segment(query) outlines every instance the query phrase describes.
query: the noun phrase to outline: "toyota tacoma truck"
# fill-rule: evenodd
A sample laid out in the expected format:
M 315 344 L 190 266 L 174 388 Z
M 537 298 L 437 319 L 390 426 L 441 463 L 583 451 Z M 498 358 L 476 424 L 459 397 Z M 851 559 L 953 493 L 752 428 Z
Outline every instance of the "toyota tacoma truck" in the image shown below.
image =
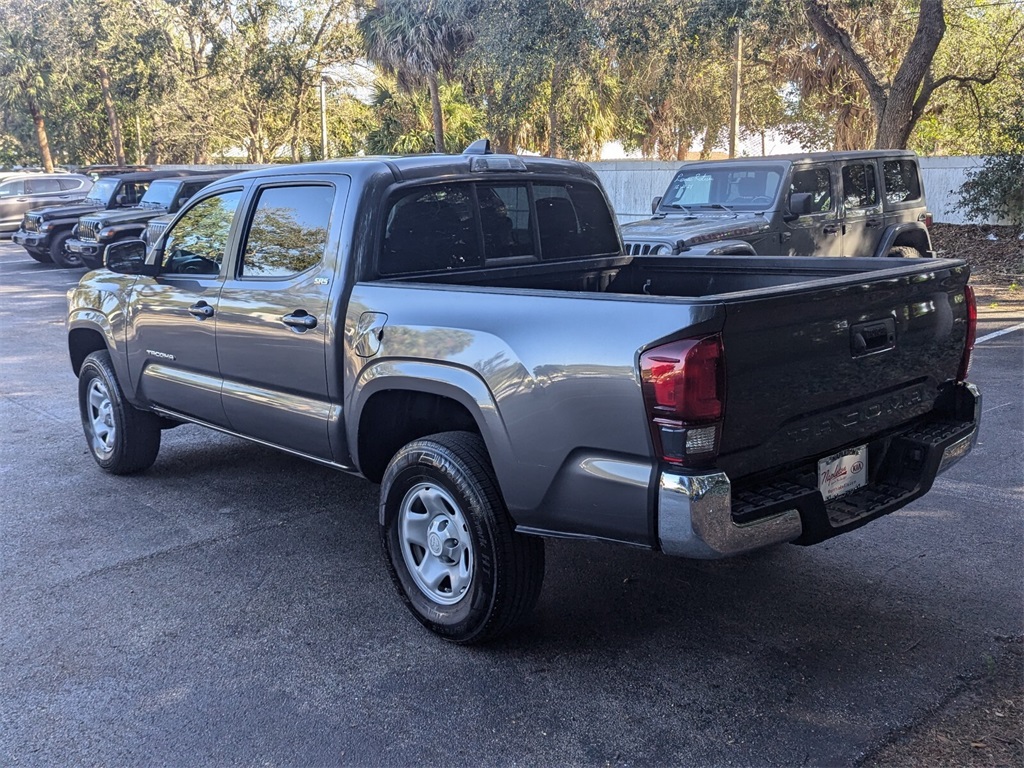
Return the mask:
M 627 254 L 692 255 L 703 253 L 859 257 L 883 256 L 916 257 L 933 255 L 929 231 L 932 215 L 927 209 L 917 155 L 903 149 L 798 154 L 687 163 L 679 169 L 663 196 L 654 198 L 651 218 L 622 226 Z
M 78 256 L 85 268 L 94 269 L 103 265 L 103 251 L 111 243 L 120 240 L 140 238 L 146 229 L 148 221 L 166 213 L 174 213 L 193 195 L 205 186 L 228 175 L 223 172 L 170 178 L 156 179 L 149 185 L 137 206 L 120 210 L 100 211 L 81 216 L 66 244 L 67 251 Z
M 89 272 L 69 294 L 68 344 L 87 444 L 98 466 L 115 475 L 143 471 L 156 461 L 163 430 L 188 421 L 251 440 L 380 483 L 379 522 L 385 559 L 400 597 L 423 625 L 449 640 L 466 644 L 494 638 L 524 620 L 538 598 L 544 573 L 544 536 L 620 542 L 691 559 L 724 557 L 782 543 L 813 544 L 861 526 L 916 499 L 975 443 L 980 415 L 980 392 L 966 380 L 977 321 L 966 263 L 956 260 L 626 256 L 606 197 L 594 172 L 577 162 L 495 155 L 475 144 L 463 155 L 352 159 L 251 171 L 224 179 L 196 193 L 148 250 L 140 240 L 109 245 L 105 269 Z

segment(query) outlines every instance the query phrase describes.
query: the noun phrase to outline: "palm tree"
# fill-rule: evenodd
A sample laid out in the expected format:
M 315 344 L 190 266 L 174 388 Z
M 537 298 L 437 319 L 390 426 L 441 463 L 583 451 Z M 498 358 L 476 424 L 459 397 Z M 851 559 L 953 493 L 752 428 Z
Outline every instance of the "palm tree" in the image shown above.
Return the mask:
M 2 29 L 0 36 L 0 102 L 20 102 L 32 120 L 43 167 L 46 172 L 53 172 L 53 164 L 42 106 L 39 100 L 40 94 L 45 91 L 44 66 L 45 56 L 44 45 L 32 29 L 25 29 L 14 24 L 10 18 L 3 18 L 0 22 Z
M 359 24 L 367 57 L 387 73 L 395 76 L 400 88 L 409 92 L 426 84 L 431 100 L 435 152 L 444 152 L 444 128 L 439 88 L 439 76 L 451 77 L 458 59 L 473 40 L 468 3 L 451 0 L 379 0 L 376 6 L 368 11 Z

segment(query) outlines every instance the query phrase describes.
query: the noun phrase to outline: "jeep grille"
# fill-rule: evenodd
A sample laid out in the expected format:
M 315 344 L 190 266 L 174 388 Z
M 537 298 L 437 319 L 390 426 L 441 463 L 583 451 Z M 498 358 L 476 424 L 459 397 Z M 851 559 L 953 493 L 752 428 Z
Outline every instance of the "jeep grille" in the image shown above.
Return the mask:
M 628 242 L 625 242 L 625 255 L 649 255 L 660 246 L 665 244 L 661 243 Z
M 148 245 L 153 245 L 168 226 L 168 222 L 152 222 L 148 224 L 143 236 L 143 238 Z
M 77 235 L 79 240 L 86 241 L 90 241 L 94 242 L 98 240 L 97 234 L 99 227 L 99 223 L 95 221 L 85 220 L 80 220 L 77 227 Z

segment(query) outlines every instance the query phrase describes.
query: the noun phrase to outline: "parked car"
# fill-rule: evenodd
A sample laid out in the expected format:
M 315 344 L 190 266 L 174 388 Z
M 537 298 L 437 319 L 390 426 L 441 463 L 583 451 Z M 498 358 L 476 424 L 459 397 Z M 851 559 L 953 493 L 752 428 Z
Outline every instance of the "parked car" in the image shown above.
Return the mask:
M 718 558 L 786 542 L 814 544 L 860 527 L 927 493 L 936 476 L 972 450 L 982 409 L 979 391 L 966 381 L 977 320 L 963 260 L 626 256 L 601 184 L 591 169 L 575 162 L 488 154 L 483 146 L 464 156 L 365 158 L 261 169 L 225 178 L 196 193 L 149 250 L 139 239 L 109 245 L 105 269 L 89 272 L 69 295 L 68 345 L 87 448 L 100 468 L 117 475 L 144 471 L 157 460 L 162 430 L 186 422 L 221 430 L 380 483 L 379 524 L 386 562 L 399 596 L 419 622 L 448 640 L 473 644 L 505 633 L 533 609 L 544 577 L 544 536 L 620 542 L 681 557 Z
M 0 181 L 0 232 L 12 232 L 18 229 L 19 225 L 27 211 L 47 206 L 74 202 L 83 199 L 89 192 L 93 184 L 91 179 L 83 175 L 63 173 L 59 174 L 20 173 L 7 175 Z
M 928 228 L 931 222 L 916 154 L 899 149 L 849 152 L 831 152 L 687 163 L 679 170 L 663 196 L 654 198 L 651 219 L 623 225 L 622 230 L 628 254 L 680 254 L 706 251 L 720 241 L 745 241 L 757 255 L 847 256 L 934 256 Z
M 53 263 L 65 268 L 82 267 L 81 257 L 67 250 L 66 245 L 80 216 L 100 210 L 132 207 L 139 203 L 151 183 L 156 179 L 186 176 L 188 171 L 148 171 L 101 178 L 96 181 L 86 197 L 77 204 L 48 207 L 28 212 L 23 217 L 21 227 L 12 237 L 14 242 L 24 247 L 31 257 L 42 263 Z
M 137 207 L 121 210 L 100 211 L 81 216 L 66 246 L 67 250 L 79 257 L 86 268 L 94 269 L 103 266 L 103 253 L 110 243 L 130 238 L 139 238 L 145 230 L 149 220 L 166 213 L 175 214 L 184 203 L 203 187 L 230 174 L 223 172 L 173 178 L 157 179 L 150 184 Z

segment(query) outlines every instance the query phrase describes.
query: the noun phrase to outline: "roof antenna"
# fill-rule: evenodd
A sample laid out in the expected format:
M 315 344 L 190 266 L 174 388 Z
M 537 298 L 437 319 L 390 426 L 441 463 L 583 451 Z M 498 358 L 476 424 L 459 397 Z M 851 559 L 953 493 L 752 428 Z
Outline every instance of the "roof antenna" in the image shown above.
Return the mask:
M 464 155 L 484 155 L 495 154 L 491 148 L 491 144 L 489 139 L 480 139 L 470 144 L 463 152 Z

